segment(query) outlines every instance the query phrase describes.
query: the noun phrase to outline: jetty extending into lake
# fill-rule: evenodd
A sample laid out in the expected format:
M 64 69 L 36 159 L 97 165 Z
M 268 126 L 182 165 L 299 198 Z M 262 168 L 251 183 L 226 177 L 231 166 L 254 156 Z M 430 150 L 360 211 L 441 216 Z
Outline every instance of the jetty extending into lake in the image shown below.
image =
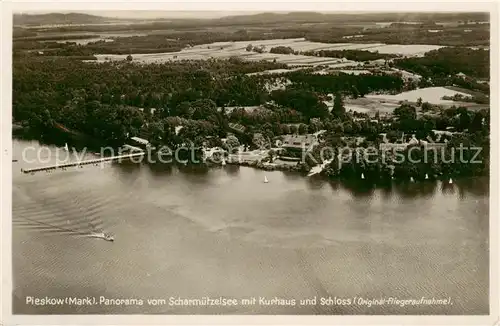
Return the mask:
M 35 168 L 27 169 L 21 169 L 21 172 L 27 173 L 31 173 L 43 171 L 47 171 L 59 169 L 64 169 L 70 167 L 77 167 L 85 165 L 93 164 L 97 164 L 109 161 L 114 161 L 123 159 L 127 159 L 141 156 L 145 155 L 145 152 L 141 152 L 135 153 L 125 155 L 113 156 L 96 159 L 81 161 L 74 162 L 62 164 L 57 164 L 49 166 Z

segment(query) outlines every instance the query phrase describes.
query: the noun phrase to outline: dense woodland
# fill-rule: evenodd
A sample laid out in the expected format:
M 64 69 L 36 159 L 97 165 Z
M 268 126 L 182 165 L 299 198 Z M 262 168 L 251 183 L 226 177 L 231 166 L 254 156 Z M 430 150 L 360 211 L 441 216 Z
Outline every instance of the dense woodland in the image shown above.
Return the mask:
M 299 72 L 291 74 L 292 86 L 281 90 L 267 91 L 266 84 L 274 76 L 245 76 L 247 72 L 276 68 L 275 64 L 267 62 L 242 63 L 238 60 L 178 62 L 158 65 L 139 65 L 129 62 L 94 64 L 58 58 L 39 62 L 28 60 L 14 60 L 13 111 L 14 120 L 29 127 L 33 132 L 45 134 L 59 124 L 70 130 L 96 138 L 107 144 L 121 145 L 129 136 L 146 134 L 154 145 L 178 146 L 191 142 L 198 147 L 208 140 L 210 145 L 222 146 L 221 138 L 225 138 L 230 122 L 245 126 L 245 131 L 235 134 L 238 143 L 254 145 L 256 133 L 268 141 L 285 134 L 314 132 L 324 129 L 328 131 L 324 146 L 342 145 L 345 141 L 341 137 L 365 137 L 364 146 L 380 144 L 380 133 L 386 132 L 395 142 L 401 133 L 416 133 L 419 138 L 436 137 L 431 130 L 451 127 L 468 134 L 466 141 L 489 148 L 489 115 L 487 111 L 471 112 L 464 108 L 454 108 L 442 111 L 438 115 L 417 117 L 417 107 L 403 105 L 394 112 L 395 119 L 373 122 L 363 114 L 346 112 L 342 98 L 351 95 L 354 88 L 368 92 L 377 89 L 399 89 L 403 83 L 399 77 L 381 75 L 377 76 L 351 75 L 327 76 Z M 449 175 L 473 175 L 486 173 L 488 166 L 486 162 L 482 165 L 449 166 L 433 165 L 437 172 Z M 384 175 L 376 172 L 387 166 L 353 165 L 348 172 L 328 169 L 330 177 L 347 177 L 356 171 L 374 169 L 373 175 Z M 243 109 L 235 109 L 229 113 L 217 107 L 261 105 L 260 109 L 249 112 Z M 335 92 L 333 109 L 330 113 L 321 100 L 325 94 Z M 410 166 L 397 173 L 407 176 L 417 172 Z M 175 134 L 175 126 L 184 126 L 179 133 Z M 481 158 L 487 159 L 489 153 L 483 152 Z M 455 136 L 449 141 L 458 141 Z
M 489 81 L 490 59 L 490 51 L 481 49 L 457 48 L 446 47 L 441 49 L 428 52 L 423 57 L 417 58 L 404 58 L 395 60 L 393 64 L 399 68 L 421 75 L 423 77 L 420 82 L 419 87 L 441 86 L 458 86 L 469 90 L 478 92 L 475 96 L 477 103 L 484 103 L 489 101 L 488 97 L 490 90 L 489 83 L 483 83 L 480 81 Z
M 385 73 L 373 74 L 368 74 L 354 75 L 350 74 L 324 75 L 313 74 L 301 71 L 297 71 L 289 74 L 288 76 L 292 82 L 300 88 L 322 93 L 331 93 L 340 92 L 352 95 L 354 98 L 361 97 L 371 92 L 380 91 L 399 92 L 403 90 L 404 82 L 400 76 L 384 74 Z
M 53 36 L 41 43 L 44 37 L 37 31 L 16 29 L 13 56 L 13 119 L 34 134 L 43 137 L 56 128 L 97 139 L 104 144 L 120 146 L 132 135 L 145 135 L 155 145 L 180 146 L 191 142 L 198 147 L 207 142 L 211 146 L 223 146 L 221 139 L 231 132 L 228 143 L 252 146 L 270 143 L 283 135 L 312 133 L 323 129 L 327 131 L 320 146 L 313 153 L 316 157 L 321 147 L 358 146 L 351 139 L 362 137 L 361 147 L 378 146 L 382 140 L 380 134 L 384 133 L 391 142 L 406 140 L 414 133 L 418 139 L 438 140 L 433 130 L 452 129 L 460 133 L 441 137 L 449 142 L 447 153 L 452 156 L 451 148 L 460 143 L 484 148 L 478 158 L 483 164 L 464 164 L 440 162 L 433 164 L 410 165 L 397 161 L 393 155 L 386 162 L 373 164 L 363 159 L 355 160 L 339 169 L 336 160 L 324 173 L 333 178 L 350 178 L 362 172 L 374 183 L 389 176 L 391 170 L 397 178 L 422 178 L 426 174 L 449 176 L 488 174 L 489 165 L 489 110 L 471 111 L 463 107 L 443 109 L 421 101 L 415 105 L 404 103 L 394 111 L 394 116 L 369 118 L 366 114 L 345 111 L 344 99 L 362 97 L 373 92 L 396 93 L 417 87 L 438 86 L 457 86 L 474 91 L 484 104 L 488 102 L 489 86 L 477 80 L 489 80 L 489 50 L 474 50 L 463 47 L 445 48 L 430 52 L 420 58 L 406 58 L 358 50 L 304 52 L 299 54 L 344 58 L 361 62 L 382 59 L 387 61 L 386 65 L 397 67 L 423 76 L 417 85 L 399 75 L 380 72 L 357 75 L 338 74 L 322 75 L 309 70 L 294 71 L 281 75 L 246 75 L 267 70 L 287 68 L 284 64 L 269 62 L 246 62 L 234 57 L 228 60 L 182 61 L 145 65 L 134 62 L 133 53 L 175 52 L 190 46 L 220 41 L 249 41 L 248 51 L 262 51 L 251 45 L 251 40 L 295 37 L 324 42 L 346 42 L 344 36 L 361 34 L 360 27 L 331 25 L 304 26 L 296 22 L 285 27 L 272 27 L 264 33 L 261 29 L 244 28 L 233 30 L 187 30 L 192 22 L 181 21 L 175 31 L 158 31 L 150 35 L 116 38 L 114 42 L 96 42 L 85 45 L 55 42 L 68 36 Z M 362 42 L 450 44 L 459 42 L 483 45 L 489 26 L 470 25 L 471 32 L 463 33 L 464 27 L 446 28 L 430 23 L 410 26 L 399 23 L 384 29 L 366 30 L 354 41 Z M 121 62 L 82 62 L 81 59 L 95 59 L 94 54 L 133 54 Z M 273 47 L 270 52 L 293 55 L 299 53 L 288 47 Z M 280 78 L 290 80 L 290 85 L 275 89 L 269 88 Z M 323 102 L 329 95 L 333 94 L 333 107 L 330 111 Z M 443 29 L 443 33 L 429 33 L 427 29 Z M 307 162 L 303 167 L 306 171 L 315 162 Z M 244 106 L 259 106 L 253 110 L 245 110 Z M 154 26 L 159 27 L 170 23 L 160 22 Z M 222 19 L 217 26 L 226 26 Z M 184 127 L 178 132 L 174 131 L 178 126 Z M 88 27 L 103 30 L 101 26 Z M 243 126 L 236 131 L 234 125 Z
M 300 54 L 311 56 L 326 57 L 341 58 L 345 58 L 348 60 L 363 62 L 377 60 L 382 59 L 387 60 L 399 57 L 398 55 L 392 54 L 382 54 L 377 52 L 373 52 L 365 50 L 321 50 L 319 51 L 309 51 L 303 52 Z
M 490 41 L 489 25 L 465 25 L 458 27 L 444 27 L 440 26 L 434 27 L 430 27 L 427 25 L 417 25 L 403 24 L 405 27 L 397 27 L 366 29 L 355 31 L 354 35 L 361 36 L 356 38 L 354 42 L 361 43 L 369 42 L 373 43 L 398 44 L 430 44 L 450 46 L 479 46 L 481 45 L 488 46 Z M 345 35 L 341 35 L 333 37 L 327 33 L 314 32 L 306 35 L 306 39 L 312 41 L 330 43 L 346 43 Z M 438 29 L 440 32 L 433 32 Z
M 427 52 L 424 57 L 416 58 L 409 58 L 399 59 L 395 61 L 396 65 L 403 69 L 414 72 L 425 77 L 445 77 L 462 73 L 470 77 L 489 79 L 490 75 L 490 50 L 478 50 L 467 48 L 460 48 L 446 47 L 440 49 Z

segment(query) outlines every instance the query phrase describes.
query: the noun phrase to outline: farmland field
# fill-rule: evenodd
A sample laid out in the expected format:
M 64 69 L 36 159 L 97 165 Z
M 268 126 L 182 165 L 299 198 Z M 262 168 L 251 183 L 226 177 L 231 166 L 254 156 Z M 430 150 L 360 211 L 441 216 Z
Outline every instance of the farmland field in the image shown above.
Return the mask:
M 416 102 L 420 97 L 424 102 L 428 102 L 432 104 L 445 105 L 456 105 L 457 102 L 449 100 L 442 100 L 442 96 L 452 96 L 456 94 L 460 94 L 464 96 L 469 96 L 471 95 L 461 92 L 451 90 L 445 87 L 428 87 L 405 92 L 395 95 L 388 95 L 384 94 L 380 95 L 367 95 L 366 97 L 370 99 L 375 99 L 384 100 L 390 102 L 396 102 L 403 101 Z
M 441 48 L 443 46 L 433 45 L 387 45 L 379 43 L 357 44 L 359 43 L 332 43 L 334 44 L 307 41 L 302 38 L 296 38 L 294 39 L 278 39 L 254 41 L 221 42 L 199 45 L 184 49 L 179 52 L 160 53 L 150 54 L 132 54 L 134 60 L 146 63 L 159 62 L 173 60 L 190 60 L 216 58 L 242 57 L 246 60 L 271 60 L 292 65 L 327 65 L 339 63 L 347 63 L 337 58 L 319 57 L 315 57 L 300 55 L 291 55 L 268 53 L 272 47 L 281 46 L 291 47 L 294 51 L 341 50 L 363 50 L 388 54 L 398 54 L 408 56 L 419 56 L 428 51 Z M 103 61 L 107 58 L 110 60 L 122 60 L 126 58 L 126 55 L 107 55 L 101 54 L 96 56 L 99 61 Z M 259 53 L 246 51 L 246 47 L 250 44 L 254 47 L 263 47 L 263 53 Z M 351 61 L 349 65 L 356 65 L 356 62 Z

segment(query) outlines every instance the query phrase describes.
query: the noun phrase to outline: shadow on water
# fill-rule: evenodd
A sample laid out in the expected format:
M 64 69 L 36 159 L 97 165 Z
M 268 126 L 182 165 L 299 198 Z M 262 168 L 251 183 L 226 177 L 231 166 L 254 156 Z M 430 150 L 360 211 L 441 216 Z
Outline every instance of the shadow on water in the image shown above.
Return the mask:
M 327 181 L 333 191 L 337 191 L 341 189 L 341 182 L 339 180 L 335 179 L 331 179 Z
M 372 196 L 376 188 L 375 184 L 359 179 L 343 179 L 342 182 L 343 189 L 349 192 L 353 197 L 358 198 L 366 198 Z
M 89 153 L 92 152 L 100 152 L 101 148 L 103 145 L 101 141 L 84 134 L 78 134 L 66 132 L 58 129 L 53 129 L 41 131 L 39 130 L 32 130 L 29 128 L 24 128 L 13 132 L 13 138 L 21 140 L 34 140 L 38 141 L 40 145 L 62 147 L 67 143 L 71 148 L 75 148 L 75 150 L 80 151 L 84 150 Z
M 176 168 L 183 177 L 191 183 L 201 185 L 209 183 L 212 176 L 209 172 L 214 169 L 205 164 L 176 164 Z
M 224 172 L 225 170 L 228 175 L 238 175 L 240 172 L 240 166 L 238 165 L 234 165 L 230 164 L 232 165 L 226 165 L 224 168 Z
M 286 179 L 290 180 L 290 181 L 303 179 L 305 176 L 301 173 L 290 171 L 282 171 L 282 172 Z
M 352 196 L 360 198 L 371 196 L 375 190 L 379 191 L 383 198 L 388 199 L 394 195 L 399 197 L 408 199 L 417 197 L 428 198 L 434 197 L 438 191 L 444 194 L 454 194 L 458 191 L 461 198 L 465 198 L 470 194 L 477 196 L 483 196 L 488 194 L 488 184 L 485 180 L 480 178 L 476 179 L 460 179 L 451 183 L 432 180 L 414 182 L 397 180 L 393 180 L 385 182 L 380 182 L 376 184 L 371 183 L 364 180 L 336 179 L 331 179 L 327 181 L 333 191 L 337 191 L 342 189 L 348 191 Z M 325 183 L 321 178 L 311 179 L 307 182 L 312 189 L 319 188 Z
M 172 174 L 173 172 L 173 165 L 171 164 L 155 163 L 157 164 L 147 164 L 148 169 L 154 177 L 155 176 L 159 177 L 162 176 L 168 176 Z
M 433 181 L 419 182 L 415 182 L 406 181 L 402 182 L 395 182 L 392 188 L 393 192 L 402 198 L 406 198 L 407 199 L 417 197 L 430 197 L 434 196 L 438 183 Z
M 441 192 L 444 194 L 454 194 L 456 190 L 455 187 L 456 187 L 454 183 L 452 184 L 447 183 L 449 182 L 441 182 L 440 188 L 441 186 Z
M 309 188 L 312 189 L 319 189 L 323 187 L 327 182 L 328 181 L 323 178 L 317 178 L 314 176 L 310 177 L 307 177 L 306 181 Z
M 480 196 L 489 195 L 489 177 L 482 177 L 476 178 L 470 177 L 472 178 L 457 179 L 454 183 L 458 189 L 459 195 L 461 199 L 465 197 L 469 194 L 476 196 Z
M 210 170 L 211 169 L 208 165 L 204 164 L 182 164 L 178 163 L 180 164 L 176 164 L 176 166 L 179 171 L 180 172 L 184 174 L 189 174 L 202 175 L 207 174 Z
M 121 170 L 122 172 L 127 173 L 131 173 L 139 170 L 143 164 L 144 163 L 133 162 L 135 161 L 124 159 L 126 160 L 118 161 L 113 161 L 112 164 L 115 167 Z

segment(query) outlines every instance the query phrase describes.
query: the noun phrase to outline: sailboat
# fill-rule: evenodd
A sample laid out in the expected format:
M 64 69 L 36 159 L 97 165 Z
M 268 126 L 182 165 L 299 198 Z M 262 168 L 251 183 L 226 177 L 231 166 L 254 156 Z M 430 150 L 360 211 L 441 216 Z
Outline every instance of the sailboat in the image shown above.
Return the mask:
M 264 178 L 264 183 L 268 183 L 270 181 L 266 178 L 268 177 L 266 175 Z
M 226 164 L 226 163 L 225 159 L 223 159 L 221 164 L 223 165 L 221 166 L 225 166 Z
M 413 182 L 414 182 L 414 178 L 412 177 L 410 177 L 410 181 Z
M 448 183 L 450 184 L 454 183 L 453 182 L 452 178 L 450 178 Z
M 363 173 L 361 175 L 361 179 L 365 179 L 365 177 Z
M 67 151 L 69 151 L 69 148 L 67 143 L 65 143 L 65 145 L 64 149 Z
M 425 174 L 425 178 L 426 180 L 430 178 L 429 177 L 428 174 Z

